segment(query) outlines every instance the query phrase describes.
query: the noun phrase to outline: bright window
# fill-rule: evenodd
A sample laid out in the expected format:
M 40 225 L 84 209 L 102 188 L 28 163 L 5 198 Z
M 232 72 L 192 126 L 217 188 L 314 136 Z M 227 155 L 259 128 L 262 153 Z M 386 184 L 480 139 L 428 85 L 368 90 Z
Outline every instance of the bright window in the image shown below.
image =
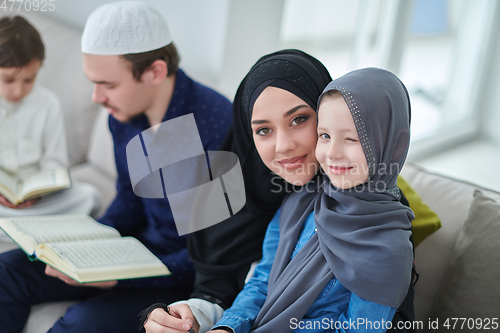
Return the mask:
M 299 48 L 319 58 L 327 67 L 334 78 L 354 69 L 371 66 L 386 68 L 398 75 L 408 88 L 412 102 L 412 146 L 424 151 L 436 150 L 455 141 L 474 136 L 478 129 L 476 116 L 474 111 L 478 106 L 478 101 L 485 71 L 483 67 L 492 36 L 492 30 L 496 0 L 350 0 L 285 0 L 281 34 L 281 47 Z

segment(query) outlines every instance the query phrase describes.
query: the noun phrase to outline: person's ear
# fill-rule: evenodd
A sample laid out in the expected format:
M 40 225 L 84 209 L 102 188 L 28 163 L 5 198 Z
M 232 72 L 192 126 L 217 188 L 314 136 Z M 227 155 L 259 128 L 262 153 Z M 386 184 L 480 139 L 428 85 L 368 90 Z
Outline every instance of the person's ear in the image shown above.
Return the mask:
M 158 59 L 151 64 L 147 70 L 143 73 L 144 77 L 142 78 L 146 81 L 149 81 L 152 85 L 157 85 L 163 82 L 166 77 L 167 77 L 168 71 L 167 63 L 163 60 Z

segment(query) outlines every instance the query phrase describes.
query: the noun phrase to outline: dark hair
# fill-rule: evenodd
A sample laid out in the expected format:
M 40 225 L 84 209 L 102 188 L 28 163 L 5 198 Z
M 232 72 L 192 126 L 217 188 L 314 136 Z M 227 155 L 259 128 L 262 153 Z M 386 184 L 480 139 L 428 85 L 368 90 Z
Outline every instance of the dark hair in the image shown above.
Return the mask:
M 320 95 L 318 103 L 318 112 L 321 103 L 325 98 L 329 98 L 328 99 L 336 97 L 343 97 L 341 93 L 337 90 L 331 89 L 333 90 L 329 90 L 321 95 Z M 319 119 L 318 120 L 319 122 Z
M 20 16 L 16 16 L 12 17 L 4 17 L 0 19 L 0 67 L 23 67 L 25 66 L 35 59 L 43 61 L 45 57 L 45 48 L 40 35 L 36 29 L 24 18 Z
M 171 43 L 159 49 L 142 53 L 132 54 L 127 54 L 122 56 L 132 64 L 132 72 L 134 77 L 138 82 L 145 70 L 149 68 L 154 61 L 159 60 L 164 60 L 167 64 L 168 73 L 167 76 L 172 76 L 177 72 L 180 58 L 175 46 L 173 43 Z
M 335 97 L 342 96 L 342 94 L 337 90 L 333 89 L 331 90 L 330 90 L 326 92 L 321 96 L 325 97 Z

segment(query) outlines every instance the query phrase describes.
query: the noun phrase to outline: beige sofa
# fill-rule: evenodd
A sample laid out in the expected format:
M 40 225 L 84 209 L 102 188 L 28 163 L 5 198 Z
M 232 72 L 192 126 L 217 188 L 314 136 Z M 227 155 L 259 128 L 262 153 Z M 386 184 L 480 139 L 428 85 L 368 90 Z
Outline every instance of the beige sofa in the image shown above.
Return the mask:
M 416 319 L 424 323 L 425 331 L 436 332 L 434 329 L 428 330 L 429 319 L 436 317 L 439 305 L 434 303 L 439 291 L 450 282 L 447 275 L 452 257 L 457 254 L 457 239 L 468 214 L 475 190 L 479 190 L 500 204 L 500 193 L 495 191 L 482 188 L 476 185 L 429 172 L 414 165 L 406 165 L 403 169 L 403 176 L 420 195 L 424 201 L 434 210 L 441 219 L 442 227 L 417 246 L 415 257 L 417 270 L 420 276 L 415 288 L 415 311 Z M 490 269 L 489 264 L 499 267 L 498 260 L 489 262 L 479 269 L 487 273 Z M 492 311 L 497 314 L 496 318 L 500 317 L 500 300 L 497 299 Z M 473 307 L 480 303 L 482 298 L 492 297 L 487 295 L 482 295 L 478 293 L 476 299 L 477 304 L 468 304 Z M 498 241 L 490 251 L 500 250 Z M 492 286 L 498 296 L 498 287 Z M 500 217 L 495 224 L 500 227 Z M 441 326 L 443 332 L 447 330 Z
M 79 44 L 81 32 L 46 17 L 26 12 L 26 16 L 41 32 L 47 47 L 47 60 L 38 81 L 53 90 L 61 97 L 66 125 L 69 151 L 72 165 L 71 169 L 73 178 L 93 183 L 101 190 L 104 199 L 103 206 L 107 207 L 115 194 L 114 185 L 116 177 L 111 138 L 107 125 L 107 113 L 91 103 L 92 86 L 85 77 L 82 70 Z M 403 175 L 429 206 L 437 212 L 442 222 L 442 228 L 422 242 L 416 249 L 416 263 L 420 278 L 415 290 L 415 299 L 416 317 L 427 327 L 428 318 L 432 316 L 431 309 L 452 256 L 457 238 L 468 211 L 475 185 L 427 172 L 414 165 L 407 165 L 403 171 Z M 60 302 L 33 307 L 30 317 L 24 331 L 26 333 L 35 333 L 46 332 L 72 302 Z M 17 246 L 11 243 L 0 243 L 0 252 Z M 500 193 L 484 190 L 485 193 L 500 202 Z

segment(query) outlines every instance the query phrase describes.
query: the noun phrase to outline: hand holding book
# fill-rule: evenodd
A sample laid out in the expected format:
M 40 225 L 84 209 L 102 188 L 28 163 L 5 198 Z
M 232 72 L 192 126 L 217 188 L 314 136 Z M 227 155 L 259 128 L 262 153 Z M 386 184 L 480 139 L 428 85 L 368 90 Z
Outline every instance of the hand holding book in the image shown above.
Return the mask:
M 35 202 L 39 200 L 39 198 L 32 199 L 25 201 L 22 203 L 15 205 L 13 204 L 3 196 L 0 193 L 0 205 L 2 205 L 8 208 L 15 209 L 21 209 L 26 208 L 32 206 Z
M 87 283 L 83 284 L 75 280 L 63 273 L 54 268 L 49 265 L 46 265 L 45 274 L 53 277 L 58 278 L 69 285 L 73 286 L 77 286 L 94 287 L 104 289 L 109 289 L 117 285 L 117 280 Z
M 94 286 L 104 287 L 112 285 L 114 280 L 170 275 L 168 268 L 136 238 L 130 237 L 122 237 L 116 229 L 102 224 L 85 215 L 58 215 L 56 216 L 48 216 L 5 218 L 0 219 L 0 227 L 34 260 L 41 260 L 62 274 L 55 273 L 52 269 L 48 269 L 49 275 L 56 277 L 70 284 L 77 282 L 81 283 L 100 282 Z M 99 284 L 104 281 L 109 281 L 105 284 Z
M 52 169 L 48 169 L 36 170 L 22 176 L 20 176 L 9 174 L 0 168 L 0 195 L 18 208 L 23 208 L 19 204 L 40 196 L 62 190 L 71 187 L 71 180 L 68 168 L 63 167 Z

